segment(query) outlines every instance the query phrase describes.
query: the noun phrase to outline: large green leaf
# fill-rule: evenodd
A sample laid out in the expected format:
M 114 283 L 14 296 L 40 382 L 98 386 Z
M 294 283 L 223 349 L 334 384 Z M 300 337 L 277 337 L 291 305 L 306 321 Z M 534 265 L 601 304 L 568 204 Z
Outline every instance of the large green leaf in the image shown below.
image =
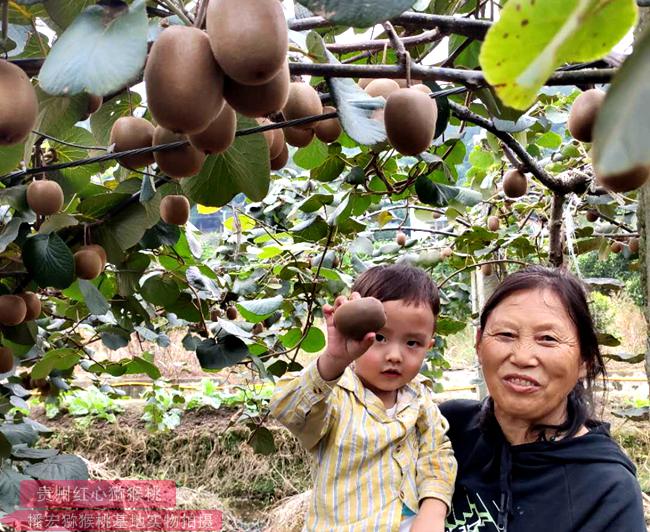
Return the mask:
M 431 205 L 440 207 L 447 206 L 452 200 L 466 206 L 472 206 L 478 204 L 482 199 L 481 194 L 475 190 L 435 183 L 427 177 L 423 175 L 418 178 L 415 185 L 416 192 L 419 199 L 424 203 Z
M 237 136 L 232 146 L 223 154 L 209 156 L 204 164 L 200 173 L 195 176 L 183 179 L 181 183 L 183 191 L 190 199 L 202 205 L 219 207 L 225 205 L 237 194 L 242 192 L 253 201 L 260 201 L 267 195 L 270 181 L 270 165 L 268 157 L 268 147 L 262 134 L 251 134 L 253 135 Z M 244 117 L 238 115 L 238 129 L 257 127 L 255 120 Z
M 525 109 L 534 102 L 538 91 L 557 67 L 566 62 L 592 61 L 606 55 L 626 34 L 636 20 L 637 7 L 634 0 L 543 0 L 519 0 L 508 2 L 501 11 L 500 18 L 488 32 L 480 53 L 480 62 L 488 82 L 495 87 L 500 98 L 507 105 L 517 109 Z
M 105 315 L 110 309 L 110 305 L 104 296 L 93 283 L 83 279 L 78 280 L 79 287 L 84 297 L 84 301 L 90 312 L 96 315 Z
M 298 0 L 298 2 L 312 11 L 338 24 L 356 27 L 368 27 L 399 15 L 415 4 L 416 0 L 379 0 L 371 2 L 364 0 Z
M 87 467 L 84 461 L 77 456 L 71 455 L 62 454 L 48 458 L 40 463 L 31 464 L 24 468 L 24 472 L 39 480 L 88 480 L 89 476 Z
M 44 0 L 44 6 L 49 16 L 60 29 L 66 29 L 81 12 L 85 8 L 96 3 L 94 0 L 69 0 L 65 1 L 55 0 Z
M 205 370 L 219 370 L 233 365 L 247 358 L 249 354 L 248 348 L 244 342 L 238 338 L 232 335 L 226 335 L 217 342 L 213 339 L 208 339 L 201 342 L 196 351 L 197 357 L 201 366 Z
M 4 252 L 7 247 L 15 240 L 18 235 L 20 227 L 24 220 L 17 218 L 13 218 L 2 230 L 0 233 L 0 253 Z
M 276 296 L 271 298 L 260 299 L 238 302 L 237 307 L 244 318 L 251 323 L 257 323 L 271 316 L 275 311 L 279 309 L 283 302 L 283 296 Z
M 9 423 L 5 423 L 0 426 L 0 432 L 5 439 L 12 445 L 22 444 L 33 445 L 38 439 L 38 433 L 29 424 L 23 423 L 13 424 Z
M 38 234 L 27 239 L 22 250 L 23 263 L 36 282 L 42 287 L 66 288 L 73 282 L 75 269 L 73 254 L 62 239 L 55 232 L 47 235 Z
M 24 144 L 18 144 L 11 146 L 4 146 L 0 147 L 0 175 L 8 173 L 16 168 L 23 158 Z
M 6 467 L 0 471 L 0 509 L 3 511 L 8 513 L 13 511 L 19 504 L 20 500 L 20 483 L 25 480 L 33 480 L 32 478 L 19 473 L 8 466 L 4 466 Z
M 71 95 L 86 92 L 103 96 L 124 87 L 128 82 L 136 78 L 143 68 L 147 52 L 147 37 L 148 25 L 144 0 L 136 0 L 131 6 L 121 3 L 114 3 L 110 6 L 93 5 L 86 8 L 74 21 L 59 38 L 44 62 L 39 75 L 40 85 L 46 93 L 57 95 Z
M 650 32 L 646 32 L 642 39 L 636 44 L 633 54 L 627 59 L 616 76 L 608 92 L 603 106 L 598 115 L 594 132 L 594 165 L 599 175 L 617 175 L 634 169 L 640 166 L 650 165 L 650 151 L 647 146 L 650 135 L 650 62 Z
M 64 370 L 72 367 L 79 361 L 80 356 L 76 350 L 67 348 L 62 348 L 49 351 L 44 355 L 42 359 L 37 362 L 32 369 L 31 374 L 32 378 L 37 379 L 41 379 L 47 377 L 53 369 L 57 369 Z

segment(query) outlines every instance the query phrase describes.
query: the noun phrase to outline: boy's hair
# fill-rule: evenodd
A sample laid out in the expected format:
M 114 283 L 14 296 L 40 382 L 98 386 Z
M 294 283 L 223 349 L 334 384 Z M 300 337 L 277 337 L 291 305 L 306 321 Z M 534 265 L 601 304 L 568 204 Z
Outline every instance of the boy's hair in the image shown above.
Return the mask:
M 357 292 L 363 297 L 374 297 L 381 301 L 403 300 L 408 304 L 418 305 L 422 304 L 429 305 L 435 317 L 439 316 L 440 308 L 440 300 L 437 286 L 431 277 L 422 269 L 405 264 L 397 264 L 395 265 L 382 265 L 369 268 L 358 277 L 351 288 L 351 292 Z

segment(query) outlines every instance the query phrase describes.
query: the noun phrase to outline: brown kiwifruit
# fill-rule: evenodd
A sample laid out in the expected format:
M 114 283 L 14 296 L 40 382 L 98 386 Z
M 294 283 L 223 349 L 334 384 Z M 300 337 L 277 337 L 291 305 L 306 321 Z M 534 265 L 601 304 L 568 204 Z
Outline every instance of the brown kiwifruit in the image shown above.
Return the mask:
M 597 166 L 594 167 L 598 183 L 610 191 L 621 193 L 628 192 L 639 188 L 647 182 L 650 176 L 650 166 L 638 166 L 629 171 L 617 174 L 605 175 L 601 174 Z
M 102 260 L 100 256 L 96 251 L 89 249 L 81 249 L 74 254 L 75 269 L 77 277 L 82 279 L 91 280 L 97 278 L 102 272 Z
M 270 161 L 270 166 L 272 170 L 279 170 L 284 167 L 287 163 L 289 158 L 288 146 L 284 142 L 282 150 L 278 156 Z
M 586 220 L 592 223 L 595 222 L 599 219 L 599 214 L 598 210 L 594 209 L 589 209 L 586 214 Z
M 234 142 L 237 125 L 237 116 L 231 105 L 225 104 L 220 112 L 206 130 L 188 137 L 191 144 L 198 150 L 202 151 L 206 154 L 218 154 L 227 150 Z
M 569 114 L 568 123 L 568 128 L 572 136 L 577 140 L 584 142 L 591 142 L 593 129 L 598 113 L 605 99 L 606 93 L 599 89 L 590 89 L 580 94 L 573 103 Z
M 373 97 L 381 96 L 387 99 L 389 95 L 401 88 L 395 80 L 386 78 L 379 78 L 371 81 L 364 89 L 367 94 Z
M 483 264 L 481 267 L 481 271 L 484 276 L 491 276 L 493 273 L 493 268 L 492 264 Z
M 237 319 L 238 315 L 238 313 L 236 307 L 231 305 L 226 310 L 226 316 L 229 320 L 233 320 Z
M 102 262 L 102 271 L 106 265 L 107 261 L 107 254 L 105 250 L 101 245 L 97 244 L 90 244 L 88 245 L 82 246 L 78 249 L 86 249 L 94 251 L 99 255 Z
M 23 322 L 27 313 L 27 307 L 25 302 L 19 295 L 0 295 L 0 324 L 6 326 L 14 326 Z
M 263 323 L 259 322 L 253 326 L 252 331 L 253 334 L 257 335 L 261 334 L 264 330 L 264 326 Z
M 631 253 L 636 254 L 639 252 L 640 246 L 640 242 L 639 238 L 634 237 L 629 240 L 628 245 L 631 252 Z
M 203 152 L 198 150 L 193 145 L 189 144 L 173 149 L 155 152 L 154 157 L 157 164 L 161 172 L 172 178 L 178 178 L 187 177 L 195 175 L 200 171 L 205 160 L 206 156 Z M 154 131 L 153 141 L 154 145 L 165 144 L 188 139 L 187 137 L 173 132 L 158 125 Z
M 3 59 L 0 59 L 0 145 L 14 145 L 23 142 L 35 126 L 38 113 L 38 98 L 29 78 L 21 68 Z
M 442 259 L 446 259 L 452 256 L 453 255 L 453 251 L 451 247 L 446 247 L 441 250 L 440 254 L 442 258 Z
M 315 124 L 314 128 L 316 136 L 322 141 L 326 143 L 331 143 L 337 140 L 343 130 L 337 117 L 320 121 Z M 337 110 L 334 107 L 328 106 L 323 107 L 323 114 L 331 113 Z
M 22 298 L 25 303 L 26 307 L 26 313 L 24 321 L 31 321 L 37 318 L 41 313 L 41 302 L 37 295 L 30 291 L 25 291 L 27 292 L 20 293 L 18 297 Z
M 91 115 L 96 112 L 100 109 L 103 103 L 103 97 L 93 94 L 88 94 L 88 100 L 87 107 L 86 111 L 87 115 Z
M 406 79 L 402 78 L 396 78 L 394 81 L 397 83 L 400 88 L 408 88 L 409 86 Z M 421 80 L 411 79 L 410 86 L 412 87 L 416 87 L 423 84 Z
M 282 109 L 286 104 L 289 94 L 290 77 L 288 64 L 286 60 L 280 72 L 267 83 L 256 86 L 243 85 L 227 77 L 224 81 L 224 96 L 233 109 L 242 114 L 253 118 L 265 116 Z
M 284 129 L 285 138 L 287 143 L 295 147 L 305 147 L 310 144 L 314 137 L 315 133 L 314 129 L 304 129 L 292 127 L 288 127 Z
M 223 314 L 221 310 L 218 308 L 213 308 L 210 312 L 210 320 L 213 321 L 218 321 L 220 317 L 221 318 Z
M 153 44 L 147 60 L 144 75 L 148 107 L 157 125 L 177 133 L 192 134 L 204 131 L 216 117 L 223 107 L 223 74 L 213 55 L 208 37 L 203 31 L 195 27 L 172 25 L 164 30 Z
M 391 145 L 403 155 L 416 155 L 428 149 L 433 139 L 437 117 L 437 114 L 428 97 L 420 91 L 410 88 L 396 90 L 388 96 L 384 110 L 384 119 L 387 136 Z
M 610 248 L 611 252 L 618 254 L 619 253 L 623 250 L 623 246 L 620 242 L 616 241 L 615 241 L 611 243 Z
M 495 232 L 499 230 L 500 224 L 499 218 L 496 216 L 489 216 L 487 222 L 487 226 L 490 231 Z
M 119 152 L 148 147 L 152 146 L 154 127 L 147 119 L 137 117 L 125 116 L 117 119 L 111 128 L 109 144 L 114 144 L 114 151 Z M 118 162 L 126 167 L 135 169 L 144 167 L 154 163 L 154 154 L 151 152 L 146 154 L 132 155 L 119 158 Z
M 288 49 L 288 29 L 281 3 L 276 0 L 212 0 L 207 8 L 206 27 L 214 55 L 222 69 L 229 77 L 242 84 L 249 85 L 259 85 L 269 82 L 281 69 L 286 61 Z
M 334 324 L 337 330 L 344 336 L 360 341 L 369 333 L 379 331 L 386 324 L 386 317 L 383 305 L 379 300 L 373 297 L 365 297 L 359 299 L 351 300 L 338 307 L 333 316 Z
M 163 197 L 160 204 L 160 215 L 163 221 L 169 224 L 178 225 L 178 226 L 183 225 L 188 221 L 190 213 L 190 204 L 187 198 L 182 195 L 168 195 Z
M 320 98 L 316 90 L 307 83 L 299 82 L 291 82 L 289 90 L 289 97 L 283 109 L 283 114 L 287 120 L 293 120 L 322 114 L 323 108 Z M 314 124 L 310 123 L 294 127 L 305 129 L 314 129 Z
M 503 181 L 503 193 L 509 198 L 517 198 L 527 194 L 528 184 L 527 179 L 523 173 L 516 169 L 511 169 L 504 174 Z
M 407 241 L 407 236 L 404 232 L 399 231 L 396 236 L 396 243 L 400 246 L 404 247 Z
M 54 214 L 60 211 L 63 206 L 64 200 L 64 194 L 59 184 L 54 181 L 44 179 L 42 180 L 34 181 L 27 187 L 26 196 L 27 203 L 32 210 L 37 214 L 46 216 Z
M 277 128 L 275 129 L 267 130 L 262 132 L 269 148 L 269 156 L 271 160 L 279 156 L 283 150 L 284 142 L 285 142 L 283 129 Z M 264 126 L 272 124 L 272 122 L 265 118 L 260 118 L 256 120 L 260 126 Z
M 10 348 L 2 346 L 0 349 L 0 373 L 4 373 L 8 372 L 13 368 L 14 364 L 14 359 L 12 350 Z

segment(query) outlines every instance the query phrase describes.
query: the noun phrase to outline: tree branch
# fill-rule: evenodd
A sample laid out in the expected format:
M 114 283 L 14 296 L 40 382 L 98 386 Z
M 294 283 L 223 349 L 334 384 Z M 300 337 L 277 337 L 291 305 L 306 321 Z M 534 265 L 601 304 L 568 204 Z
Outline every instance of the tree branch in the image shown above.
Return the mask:
M 558 192 L 554 192 L 552 202 L 551 215 L 549 223 L 550 240 L 549 247 L 549 257 L 551 264 L 555 267 L 561 267 L 564 261 L 563 254 L 563 238 L 562 227 L 563 229 L 562 219 L 566 195 Z
M 352 51 L 362 51 L 383 50 L 385 46 L 389 45 L 391 40 L 383 39 L 372 40 L 354 43 L 343 43 L 327 44 L 326 46 L 329 51 L 333 53 L 346 53 Z M 440 39 L 445 36 L 437 29 L 434 29 L 415 36 L 403 37 L 401 41 L 405 47 L 414 47 L 423 44 L 427 44 Z

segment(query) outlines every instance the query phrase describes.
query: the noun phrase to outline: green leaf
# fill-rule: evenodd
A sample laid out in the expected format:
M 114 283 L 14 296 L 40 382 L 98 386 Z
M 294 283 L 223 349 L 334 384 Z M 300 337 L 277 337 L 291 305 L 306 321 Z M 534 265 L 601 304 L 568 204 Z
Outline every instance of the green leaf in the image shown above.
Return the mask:
M 36 235 L 27 239 L 22 249 L 23 262 L 28 271 L 40 287 L 66 288 L 73 282 L 75 269 L 73 254 L 61 238 L 55 233 L 47 235 Z
M 274 441 L 273 433 L 267 428 L 263 426 L 254 426 L 253 433 L 250 438 L 249 443 L 256 453 L 264 455 L 271 455 L 277 451 Z
M 19 505 L 20 499 L 20 483 L 25 480 L 33 480 L 33 478 L 19 473 L 8 467 L 0 470 L 0 509 L 7 513 L 11 512 Z
M 257 323 L 269 317 L 277 310 L 278 310 L 284 301 L 282 296 L 276 296 L 276 297 L 239 302 L 236 305 L 243 318 L 252 323 Z
M 483 169 L 486 169 L 494 163 L 494 159 L 493 155 L 489 152 L 481 149 L 479 146 L 475 146 L 471 153 L 469 155 L 469 162 L 475 167 Z
M 31 373 L 31 377 L 35 379 L 41 379 L 45 378 L 55 369 L 64 370 L 73 367 L 79 361 L 80 356 L 76 350 L 68 348 L 64 348 L 60 349 L 55 349 L 47 352 L 42 359 L 37 362 L 32 369 Z
M 39 75 L 40 86 L 49 94 L 60 95 L 77 94 L 84 91 L 102 96 L 118 90 L 137 77 L 143 68 L 147 52 L 147 39 L 148 25 L 144 0 L 136 0 L 130 7 L 123 3 L 119 7 L 95 5 L 87 7 L 74 21 L 59 38 L 46 58 Z
M 451 335 L 461 331 L 466 327 L 467 323 L 466 321 L 460 321 L 447 317 L 442 316 L 437 320 L 436 327 L 436 333 L 443 336 Z
M 24 468 L 25 473 L 39 480 L 88 480 L 89 476 L 86 464 L 80 457 L 72 455 L 62 454 L 54 456 L 36 464 L 31 464 Z
M 50 448 L 46 449 L 37 449 L 28 447 L 23 444 L 14 447 L 11 452 L 11 456 L 16 459 L 33 461 L 32 460 L 38 461 L 55 456 L 59 454 L 59 450 Z
M 8 173 L 17 168 L 17 167 L 23 158 L 24 143 L 11 146 L 0 146 L 0 175 Z
M 562 143 L 562 137 L 558 134 L 552 131 L 549 131 L 539 137 L 535 142 L 539 146 L 552 149 L 556 149 L 560 147 Z
M 56 24 L 59 28 L 64 29 L 68 27 L 84 8 L 95 3 L 95 0 L 68 0 L 63 2 L 55 0 L 44 0 L 44 6 L 49 16 Z
M 104 245 L 105 240 L 111 240 L 116 243 L 120 250 L 124 252 L 138 243 L 144 235 L 145 231 L 149 228 L 147 213 L 144 207 L 138 204 L 135 204 L 128 207 L 99 227 L 96 233 L 96 240 L 106 249 L 110 262 L 120 262 L 113 259 L 109 249 L 111 245 Z
M 415 186 L 416 192 L 420 201 L 427 204 L 439 207 L 447 206 L 451 201 L 455 201 L 467 206 L 474 206 L 482 201 L 482 197 L 480 193 L 472 189 L 449 186 L 433 182 L 427 177 L 423 175 L 418 177 Z
M 200 172 L 195 176 L 181 180 L 181 184 L 184 194 L 193 201 L 202 205 L 218 207 L 225 205 L 236 195 L 242 191 L 251 201 L 260 201 L 267 195 L 270 182 L 270 165 L 268 157 L 268 147 L 262 134 L 251 134 L 253 135 L 237 136 L 232 146 L 222 154 L 209 156 Z M 238 116 L 238 129 L 257 127 L 255 120 L 246 117 Z
M 621 345 L 621 341 L 614 336 L 608 333 L 603 333 L 601 332 L 597 334 L 598 344 L 603 346 L 610 347 L 617 347 Z
M 126 364 L 126 370 L 125 374 L 146 374 L 151 378 L 155 380 L 160 378 L 161 376 L 160 370 L 155 365 L 141 357 L 134 356 L 132 360 Z
M 64 228 L 78 225 L 79 221 L 72 215 L 65 213 L 59 213 L 47 217 L 46 221 L 41 226 L 38 231 L 41 234 L 48 234 L 59 231 Z
M 302 350 L 309 353 L 315 353 L 321 351 L 326 345 L 326 341 L 325 336 L 322 330 L 315 326 L 310 327 L 304 340 L 301 345 Z
M 517 109 L 525 109 L 534 102 L 538 91 L 557 67 L 564 63 L 590 61 L 603 57 L 621 40 L 635 23 L 637 10 L 634 0 L 551 0 L 543 1 L 521 0 L 508 2 L 501 11 L 499 20 L 489 30 L 481 49 L 480 62 L 488 82 L 493 86 L 504 103 Z
M 603 357 L 619 362 L 623 362 L 633 364 L 635 364 L 643 362 L 645 358 L 645 353 L 629 354 L 631 353 L 603 353 Z
M 201 342 L 196 351 L 197 357 L 201 366 L 205 370 L 219 370 L 231 366 L 240 362 L 248 357 L 248 349 L 245 343 L 231 334 L 219 339 L 218 343 L 213 339 L 208 339 Z
M 650 82 L 648 74 L 650 67 L 650 32 L 646 32 L 640 41 L 635 45 L 633 54 L 626 60 L 614 78 L 603 105 L 598 115 L 594 131 L 594 141 L 593 150 L 596 173 L 600 175 L 618 175 L 637 168 L 650 165 L 650 150 L 648 150 L 648 140 L 650 133 Z
M 368 27 L 383 21 L 388 20 L 401 14 L 415 4 L 416 0 L 379 0 L 371 2 L 364 0 L 298 0 L 298 2 L 313 12 L 337 24 L 355 27 Z
M 298 343 L 302 336 L 302 329 L 298 328 L 291 329 L 280 338 L 282 345 L 287 349 L 291 349 L 295 347 Z
M 327 157 L 329 158 L 325 162 L 318 167 L 313 169 L 310 174 L 311 177 L 316 180 L 322 182 L 329 182 L 339 177 L 345 168 L 345 162 L 338 156 Z M 311 144 L 315 144 L 313 140 Z
M 100 332 L 100 336 L 103 344 L 111 350 L 116 350 L 127 346 L 130 340 L 130 333 L 119 327 L 113 326 L 102 326 Z
M 24 220 L 17 218 L 13 218 L 4 228 L 0 234 L 0 253 L 4 252 L 9 245 L 15 240 L 18 235 L 20 227 Z
M 180 288 L 177 282 L 167 277 L 155 276 L 147 279 L 142 286 L 141 290 L 141 294 L 144 299 L 157 306 L 166 307 L 170 305 L 178 299 L 180 295 Z
M 0 426 L 0 432 L 12 446 L 19 444 L 26 444 L 30 446 L 35 444 L 38 439 L 38 433 L 29 424 L 23 423 L 13 424 L 9 423 L 5 423 Z
M 295 164 L 305 169 L 310 170 L 321 166 L 328 158 L 328 146 L 324 143 L 316 138 L 307 146 L 300 149 L 294 154 L 293 160 Z
M 104 315 L 110 310 L 110 306 L 107 300 L 94 284 L 87 280 L 79 279 L 78 281 L 79 287 L 83 295 L 85 304 L 93 315 Z

